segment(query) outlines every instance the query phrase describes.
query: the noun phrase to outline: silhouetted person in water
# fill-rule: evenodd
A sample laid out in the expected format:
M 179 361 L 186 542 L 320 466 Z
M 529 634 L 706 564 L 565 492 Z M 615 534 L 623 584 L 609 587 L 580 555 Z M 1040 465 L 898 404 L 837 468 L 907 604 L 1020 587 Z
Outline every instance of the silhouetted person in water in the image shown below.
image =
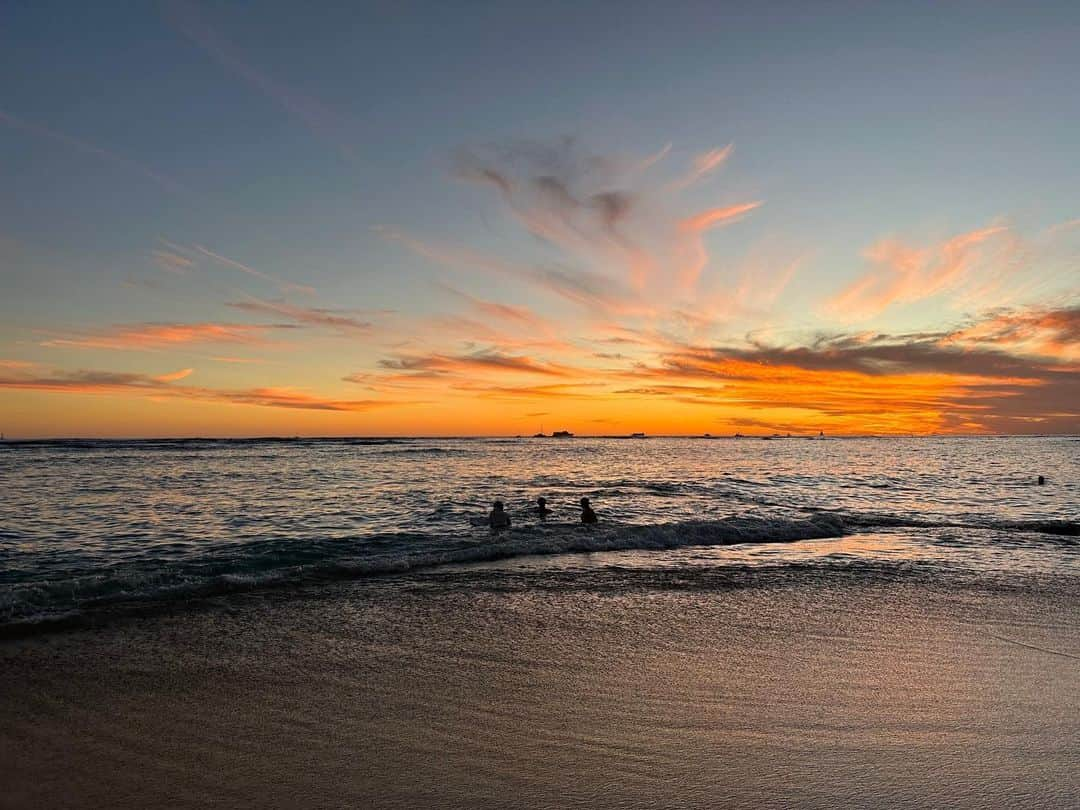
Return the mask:
M 546 499 L 542 496 L 537 499 L 535 513 L 542 519 L 546 518 L 547 516 L 551 514 L 551 510 L 546 507 Z
M 489 514 L 488 522 L 492 532 L 497 533 L 511 527 L 511 519 L 504 509 L 504 505 L 502 501 L 494 501 L 492 510 Z
M 1045 480 L 1044 476 L 1040 475 L 1037 480 L 1038 485 L 1045 485 Z
M 581 522 L 584 524 L 596 524 L 598 520 L 597 516 L 591 507 L 587 497 L 583 497 L 580 501 L 582 510 L 581 515 Z

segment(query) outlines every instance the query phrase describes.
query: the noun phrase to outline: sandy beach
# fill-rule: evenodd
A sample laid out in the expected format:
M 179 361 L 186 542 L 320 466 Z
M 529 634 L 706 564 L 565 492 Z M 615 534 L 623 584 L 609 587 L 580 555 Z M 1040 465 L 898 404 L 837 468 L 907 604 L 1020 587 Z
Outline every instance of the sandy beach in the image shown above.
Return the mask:
M 649 572 L 544 577 L 540 588 L 533 573 L 464 568 L 427 578 L 351 583 L 285 596 L 250 594 L 169 615 L 122 619 L 91 629 L 6 642 L 0 648 L 0 759 L 4 764 L 3 807 L 727 807 L 1067 807 L 1080 788 L 1080 632 L 1075 581 L 987 587 L 886 576 L 873 583 L 834 572 L 804 578 L 764 573 L 739 588 L 717 588 L 699 579 Z

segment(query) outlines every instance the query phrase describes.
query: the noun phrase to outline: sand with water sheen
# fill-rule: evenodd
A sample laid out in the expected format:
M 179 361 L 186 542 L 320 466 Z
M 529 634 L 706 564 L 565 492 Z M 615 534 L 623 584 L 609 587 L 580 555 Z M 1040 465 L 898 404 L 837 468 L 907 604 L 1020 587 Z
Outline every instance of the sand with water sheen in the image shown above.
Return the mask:
M 582 558 L 577 572 L 502 563 L 401 580 L 343 584 L 285 597 L 233 597 L 172 615 L 124 618 L 97 629 L 55 634 L 0 645 L 0 756 L 4 807 L 883 807 L 1070 807 L 1080 795 L 1080 634 L 1076 580 L 1040 579 L 988 587 L 968 578 L 930 581 L 916 572 L 850 576 L 839 570 L 793 577 L 789 568 L 759 568 L 733 582 L 706 568 L 695 577 L 677 569 L 633 569 Z

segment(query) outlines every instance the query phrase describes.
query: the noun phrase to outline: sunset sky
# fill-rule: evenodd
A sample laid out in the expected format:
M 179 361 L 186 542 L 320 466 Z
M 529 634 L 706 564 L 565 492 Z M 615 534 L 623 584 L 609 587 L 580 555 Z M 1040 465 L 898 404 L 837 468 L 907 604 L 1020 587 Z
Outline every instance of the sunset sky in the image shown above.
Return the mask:
M 0 12 L 0 429 L 10 438 L 64 436 L 433 435 L 531 434 L 541 428 L 604 433 L 1079 433 L 1080 406 L 1080 4 L 1074 3 L 577 3 L 33 3 L 7 3 Z

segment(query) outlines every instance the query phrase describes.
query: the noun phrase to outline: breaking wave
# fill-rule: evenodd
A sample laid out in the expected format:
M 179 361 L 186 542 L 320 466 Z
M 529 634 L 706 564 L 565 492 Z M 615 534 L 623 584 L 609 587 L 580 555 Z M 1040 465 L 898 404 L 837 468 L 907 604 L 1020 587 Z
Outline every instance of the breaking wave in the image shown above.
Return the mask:
M 0 635 L 29 630 L 32 626 L 72 620 L 105 608 L 175 602 L 261 588 L 316 584 L 320 582 L 394 574 L 449 565 L 532 556 L 623 550 L 654 550 L 749 543 L 780 543 L 842 536 L 845 530 L 844 520 L 836 515 L 822 513 L 795 520 L 757 515 L 741 515 L 719 520 L 589 527 L 573 524 L 557 524 L 522 527 L 500 537 L 427 535 L 420 533 L 393 533 L 349 540 L 270 540 L 250 542 L 241 547 L 209 552 L 194 561 L 163 566 L 133 565 L 126 569 L 118 566 L 92 574 L 5 585 L 0 598 Z

